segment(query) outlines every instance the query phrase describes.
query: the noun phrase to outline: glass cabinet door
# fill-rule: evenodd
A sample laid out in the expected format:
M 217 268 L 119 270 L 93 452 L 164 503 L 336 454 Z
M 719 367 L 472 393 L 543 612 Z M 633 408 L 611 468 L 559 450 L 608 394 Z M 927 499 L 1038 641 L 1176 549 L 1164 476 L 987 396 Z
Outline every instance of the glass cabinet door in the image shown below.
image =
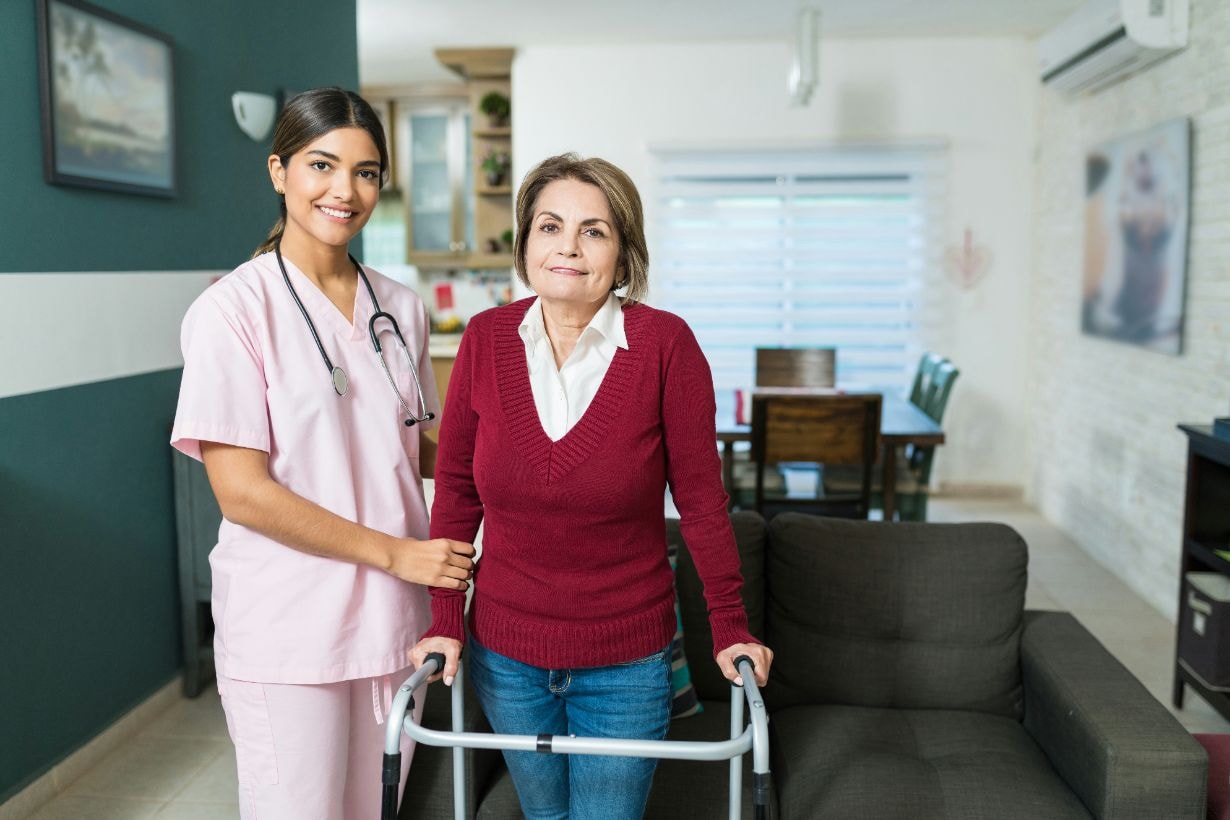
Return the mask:
M 449 157 L 450 115 L 443 114 L 414 114 L 410 115 L 410 161 L 409 165 L 410 213 L 413 240 L 412 251 L 436 251 L 447 252 L 457 250 L 453 219 L 454 190 Z

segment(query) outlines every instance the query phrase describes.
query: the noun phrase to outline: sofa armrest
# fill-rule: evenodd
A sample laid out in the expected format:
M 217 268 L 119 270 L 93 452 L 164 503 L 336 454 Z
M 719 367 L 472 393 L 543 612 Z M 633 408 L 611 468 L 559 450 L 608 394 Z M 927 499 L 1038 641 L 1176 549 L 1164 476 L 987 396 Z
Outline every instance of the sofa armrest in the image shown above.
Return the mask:
M 1053 766 L 1096 818 L 1123 820 L 1158 818 L 1204 819 L 1207 757 L 1202 748 L 1166 709 L 1070 613 L 1027 611 L 1021 645 L 1025 728 L 1048 757 Z

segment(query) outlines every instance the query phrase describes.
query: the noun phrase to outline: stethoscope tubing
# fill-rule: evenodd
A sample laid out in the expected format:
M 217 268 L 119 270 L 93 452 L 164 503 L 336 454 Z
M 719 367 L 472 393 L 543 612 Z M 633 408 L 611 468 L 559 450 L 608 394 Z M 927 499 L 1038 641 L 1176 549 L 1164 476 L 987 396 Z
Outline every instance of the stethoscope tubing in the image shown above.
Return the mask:
M 370 341 L 401 407 L 406 414 L 405 425 L 409 427 L 417 423 L 433 419 L 435 414 L 427 410 L 420 378 L 396 319 L 390 314 L 382 310 L 371 284 L 362 267 L 349 253 L 348 258 L 354 266 L 370 297 L 374 311 L 368 323 Z M 417 393 L 424 415 L 420 417 L 411 410 L 397 388 L 382 354 L 383 347 L 375 328 L 376 322 L 381 319 L 387 319 L 398 342 L 401 346 L 414 379 Z M 281 253 L 279 240 L 273 248 L 284 281 L 310 332 L 321 357 L 328 371 L 336 393 L 343 397 L 348 390 L 348 377 L 343 369 L 333 363 L 324 347 L 314 323 L 297 293 L 291 281 Z

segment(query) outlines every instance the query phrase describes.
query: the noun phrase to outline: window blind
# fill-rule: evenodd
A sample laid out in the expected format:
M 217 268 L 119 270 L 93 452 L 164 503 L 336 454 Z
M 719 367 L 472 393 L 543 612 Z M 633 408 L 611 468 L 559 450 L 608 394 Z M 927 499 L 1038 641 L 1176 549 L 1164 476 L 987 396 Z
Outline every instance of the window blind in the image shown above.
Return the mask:
M 831 346 L 837 348 L 837 380 L 845 386 L 896 387 L 909 383 L 920 352 L 919 331 L 927 316 L 941 261 L 946 199 L 946 150 L 941 146 L 875 146 L 751 151 L 666 149 L 653 150 L 654 185 L 647 210 L 653 274 L 651 303 L 681 315 L 693 329 L 711 365 L 718 391 L 754 384 L 754 349 L 759 346 Z

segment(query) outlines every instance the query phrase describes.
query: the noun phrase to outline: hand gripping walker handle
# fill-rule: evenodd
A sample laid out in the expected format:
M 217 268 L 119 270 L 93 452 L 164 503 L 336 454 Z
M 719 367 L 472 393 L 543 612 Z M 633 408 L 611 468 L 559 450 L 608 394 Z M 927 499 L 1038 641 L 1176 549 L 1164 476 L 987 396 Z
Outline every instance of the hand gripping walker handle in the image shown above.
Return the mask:
M 382 820 L 391 820 L 396 816 L 398 791 L 401 772 L 401 752 L 390 753 L 387 748 L 383 758 L 382 777 Z M 433 652 L 427 655 L 420 669 L 430 669 L 428 676 L 436 674 L 444 669 L 446 659 L 443 653 Z M 407 705 L 409 710 L 415 709 L 412 695 Z M 393 722 L 396 718 L 390 713 L 389 721 Z M 404 718 L 405 709 L 398 713 Z M 401 720 L 395 721 L 400 726 Z

